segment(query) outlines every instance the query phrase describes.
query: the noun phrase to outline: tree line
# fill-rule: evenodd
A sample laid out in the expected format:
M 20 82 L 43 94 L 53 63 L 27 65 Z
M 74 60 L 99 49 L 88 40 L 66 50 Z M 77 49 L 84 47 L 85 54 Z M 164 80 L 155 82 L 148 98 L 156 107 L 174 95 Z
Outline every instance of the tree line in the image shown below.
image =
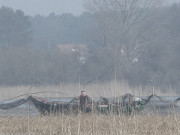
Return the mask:
M 132 86 L 143 86 L 154 85 L 163 90 L 174 89 L 178 91 L 180 84 L 180 64 L 179 60 L 180 56 L 180 30 L 179 26 L 180 18 L 180 5 L 176 4 L 169 6 L 159 6 L 155 7 L 145 2 L 144 8 L 138 7 L 138 3 L 114 3 L 106 3 L 98 2 L 99 5 L 92 3 L 88 3 L 89 12 L 82 13 L 79 17 L 68 14 L 57 15 L 53 13 L 45 17 L 40 15 L 33 16 L 27 16 L 22 10 L 12 10 L 11 8 L 3 7 L 0 10 L 0 85 L 28 85 L 38 83 L 54 85 L 65 83 L 78 83 L 79 78 L 84 85 L 89 83 L 102 82 L 108 82 L 116 79 L 117 81 L 126 80 Z M 78 58 L 73 56 L 80 54 L 60 54 L 56 44 L 86 44 L 90 48 L 88 57 L 85 63 L 81 63 Z

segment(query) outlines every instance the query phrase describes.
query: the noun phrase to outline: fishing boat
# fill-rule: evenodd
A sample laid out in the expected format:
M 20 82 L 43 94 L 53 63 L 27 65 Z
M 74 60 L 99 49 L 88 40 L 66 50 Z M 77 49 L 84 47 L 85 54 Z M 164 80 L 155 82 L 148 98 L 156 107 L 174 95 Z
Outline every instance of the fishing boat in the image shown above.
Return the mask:
M 173 107 L 174 108 L 180 108 L 180 98 L 177 98 L 173 100 L 166 100 L 156 95 L 150 95 L 150 96 L 146 98 L 142 98 L 136 97 L 130 94 L 127 94 L 120 97 L 111 98 L 101 97 L 94 100 L 88 105 L 88 111 L 84 111 L 84 113 L 93 112 L 104 114 L 112 113 L 116 114 L 123 113 L 131 114 L 133 112 L 137 112 L 141 111 L 145 108 L 144 107 L 148 106 L 151 108 L 157 107 L 157 106 L 162 109 Z M 49 100 L 37 97 L 32 96 L 28 96 L 27 98 L 15 100 L 12 100 L 4 102 L 0 102 L 0 109 L 6 110 L 20 106 L 26 103 L 26 102 L 30 102 L 36 107 L 38 111 L 41 115 L 60 114 L 77 114 L 82 111 L 79 106 L 79 104 L 78 100 L 74 100 L 73 98 L 67 102 L 63 101 L 61 101 Z

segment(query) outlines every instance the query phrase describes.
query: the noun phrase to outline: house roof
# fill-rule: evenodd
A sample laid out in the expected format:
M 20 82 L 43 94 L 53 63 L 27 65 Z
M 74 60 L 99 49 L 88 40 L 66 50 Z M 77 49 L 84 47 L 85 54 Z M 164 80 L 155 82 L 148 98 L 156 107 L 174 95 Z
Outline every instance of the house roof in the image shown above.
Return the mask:
M 75 52 L 79 52 L 81 56 L 85 56 L 88 55 L 89 47 L 88 49 L 87 45 L 83 44 L 58 44 L 57 47 L 62 51 L 68 53 Z

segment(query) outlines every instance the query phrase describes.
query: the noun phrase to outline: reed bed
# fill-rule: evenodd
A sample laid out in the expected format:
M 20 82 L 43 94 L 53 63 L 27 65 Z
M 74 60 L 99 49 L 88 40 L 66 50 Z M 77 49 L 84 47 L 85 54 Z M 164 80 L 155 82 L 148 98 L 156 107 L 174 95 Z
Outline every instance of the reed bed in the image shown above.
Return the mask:
M 8 99 L 24 94 L 40 92 L 46 92 L 44 93 L 40 93 L 33 96 L 46 97 L 52 97 L 56 98 L 63 97 L 72 97 L 79 96 L 80 92 L 83 90 L 85 90 L 90 97 L 101 97 L 99 96 L 108 97 L 121 96 L 125 94 L 130 93 L 139 97 L 142 96 L 148 96 L 154 93 L 160 96 L 177 96 L 180 94 L 178 93 L 177 93 L 171 89 L 169 91 L 163 92 L 160 89 L 152 87 L 133 87 L 133 88 L 128 85 L 128 83 L 124 82 L 117 82 L 116 84 L 116 88 L 114 82 L 109 82 L 107 83 L 95 83 L 86 85 L 76 84 L 69 84 L 53 86 L 40 85 L 24 86 L 0 86 L 0 100 L 4 100 Z M 54 92 L 60 92 L 58 93 L 52 93 Z
M 180 114 L 168 115 L 134 115 L 130 116 L 122 115 L 109 115 L 87 114 L 79 114 L 77 115 L 69 115 L 51 116 L 47 116 L 41 117 L 43 116 L 31 117 L 12 117 L 0 118 L 0 134 L 5 135 L 13 134 L 14 135 L 71 135 L 180 135 Z

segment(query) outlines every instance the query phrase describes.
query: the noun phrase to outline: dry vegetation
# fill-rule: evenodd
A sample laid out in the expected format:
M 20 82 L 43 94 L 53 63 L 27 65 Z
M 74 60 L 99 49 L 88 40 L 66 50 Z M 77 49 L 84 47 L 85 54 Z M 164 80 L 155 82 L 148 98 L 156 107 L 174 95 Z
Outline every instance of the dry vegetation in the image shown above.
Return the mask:
M 124 115 L 113 115 L 83 114 L 76 115 L 71 115 L 49 116 L 29 116 L 20 117 L 16 116 L 4 117 L 0 117 L 0 135 L 7 135 L 11 134 L 20 135 L 83 135 L 176 135 L 180 134 L 180 115 L 178 114 L 165 115 L 149 114 L 139 114 L 130 116 Z M 50 91 L 63 92 L 58 94 L 48 93 L 44 93 L 35 96 L 44 97 L 71 97 L 78 96 L 81 90 L 85 89 L 90 96 L 93 97 L 103 96 L 110 97 L 114 96 L 114 83 L 110 83 L 108 84 L 96 84 L 85 86 L 76 85 L 56 86 L 48 86 L 34 87 L 30 90 L 30 86 L 8 87 L 0 87 L 0 99 L 3 100 L 15 97 L 16 96 L 30 92 L 31 93 L 35 92 Z M 136 95 L 145 96 L 149 96 L 152 92 L 152 88 L 143 89 L 141 88 L 131 88 L 124 83 L 117 83 L 116 94 L 117 96 L 122 95 L 128 93 L 132 93 Z M 155 90 L 156 94 L 161 95 L 177 95 L 172 91 L 169 93 L 164 94 L 157 90 Z
M 126 82 L 117 82 L 116 87 L 115 89 L 115 85 L 114 82 L 108 82 L 110 83 L 96 84 L 90 84 L 85 86 L 77 84 L 69 84 L 58 86 L 43 86 L 45 85 L 37 86 L 23 86 L 9 87 L 11 86 L 5 87 L 0 86 L 0 100 L 10 99 L 11 98 L 24 94 L 40 92 L 51 91 L 46 93 L 37 94 L 34 96 L 45 97 L 70 97 L 74 97 L 79 95 L 81 90 L 85 90 L 90 97 L 101 97 L 99 96 L 109 97 L 120 96 L 125 94 L 130 93 L 137 96 L 148 96 L 152 94 L 152 91 L 153 87 L 148 87 L 144 88 L 140 87 L 135 87 L 133 88 L 129 86 Z M 166 91 L 166 93 L 163 92 L 156 88 L 154 92 L 158 95 L 165 96 L 178 96 L 177 93 L 172 90 Z M 51 93 L 53 92 L 60 92 L 58 93 Z
M 164 116 L 156 115 L 144 115 L 126 116 L 110 115 L 84 114 L 80 114 L 77 116 L 69 116 L 65 115 L 59 116 L 35 117 L 16 117 L 0 118 L 0 134 L 6 135 L 13 134 L 23 135 L 27 134 L 32 135 L 180 135 L 180 119 L 179 115 L 168 115 Z

